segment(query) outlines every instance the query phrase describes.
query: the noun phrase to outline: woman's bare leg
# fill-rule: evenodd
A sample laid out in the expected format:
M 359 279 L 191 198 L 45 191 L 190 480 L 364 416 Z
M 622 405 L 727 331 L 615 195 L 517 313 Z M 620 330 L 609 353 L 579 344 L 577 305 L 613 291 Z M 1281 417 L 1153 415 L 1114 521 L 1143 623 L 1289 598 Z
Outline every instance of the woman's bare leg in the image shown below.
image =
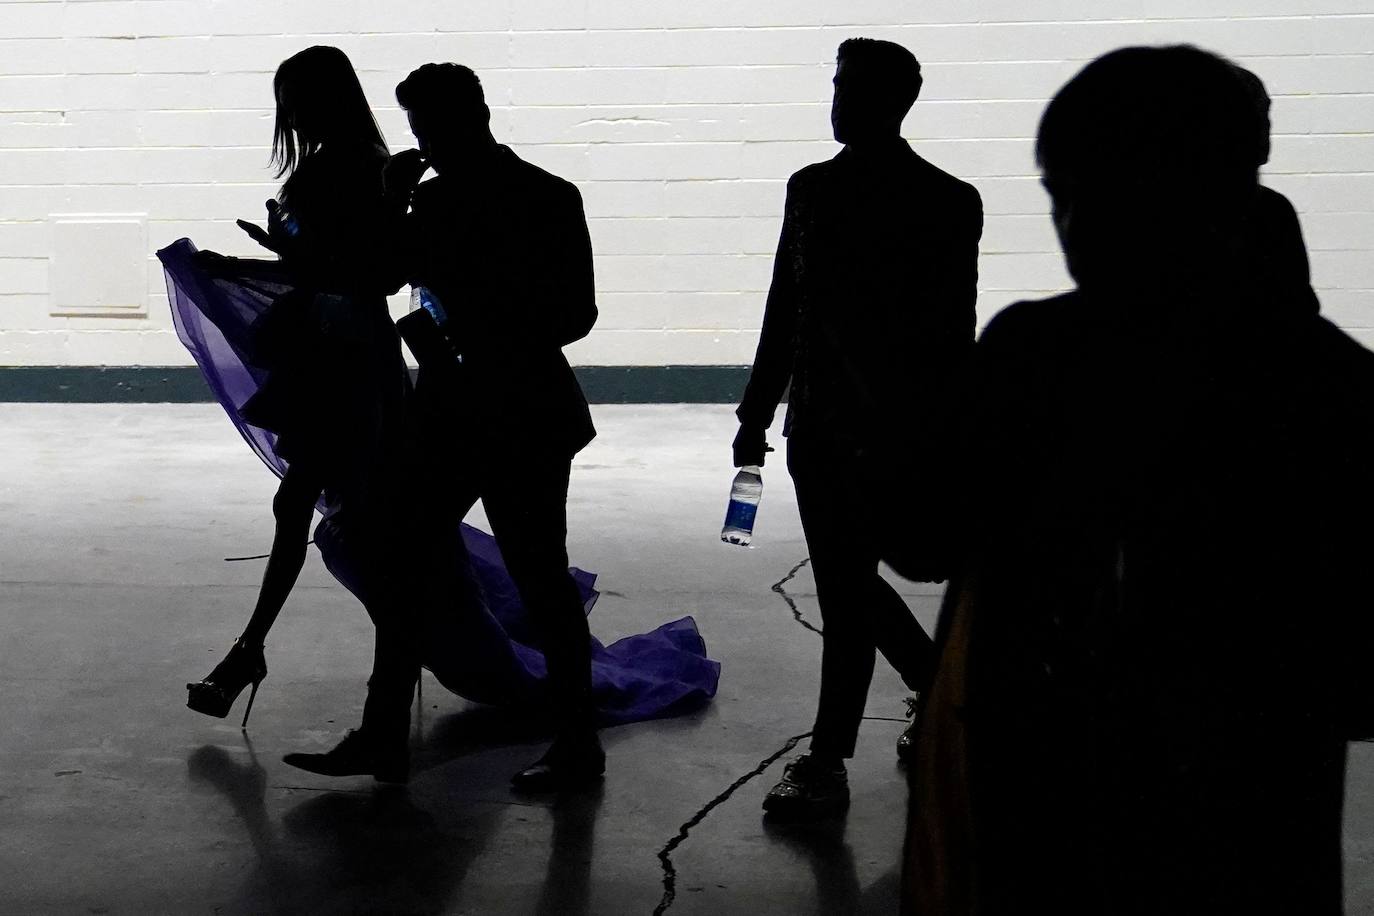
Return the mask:
M 250 646 L 262 645 L 296 582 L 305 560 L 309 532 L 315 506 L 322 490 L 320 478 L 311 468 L 301 463 L 292 463 L 282 479 L 273 501 L 273 510 L 276 521 L 275 535 L 256 605 L 240 640 Z

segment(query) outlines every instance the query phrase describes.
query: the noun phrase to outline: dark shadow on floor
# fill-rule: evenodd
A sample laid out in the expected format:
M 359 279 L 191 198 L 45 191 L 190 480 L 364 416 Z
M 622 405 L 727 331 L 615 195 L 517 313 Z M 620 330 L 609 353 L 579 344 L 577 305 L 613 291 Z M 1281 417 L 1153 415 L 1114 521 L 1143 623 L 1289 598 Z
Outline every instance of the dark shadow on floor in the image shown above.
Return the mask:
M 274 825 L 266 806 L 266 773 L 252 755 L 242 764 L 220 747 L 202 746 L 187 759 L 191 780 L 215 788 L 232 806 L 245 826 L 259 862 L 232 899 L 219 905 L 228 912 L 360 914 L 391 913 L 432 913 L 445 911 L 461 884 L 467 868 L 500 823 L 500 812 L 485 806 L 469 811 L 432 813 L 415 806 L 404 788 L 392 787 L 363 791 L 332 792 L 316 795 L 293 807 Z M 448 829 L 439 822 L 453 822 L 458 829 Z
M 590 912 L 595 828 L 603 797 L 602 787 L 598 785 L 594 789 L 558 798 L 551 807 L 553 826 L 546 874 L 534 916 L 588 916 Z
M 852 851 L 845 837 L 847 822 L 844 818 L 834 818 L 812 823 L 778 823 L 767 819 L 763 820 L 765 834 L 773 843 L 787 848 L 808 865 L 815 883 L 815 914 L 884 914 L 897 912 L 900 890 L 900 871 L 895 867 L 867 888 L 862 888 L 859 883 Z
M 556 724 L 552 718 L 533 711 L 515 711 L 493 706 L 473 705 L 466 708 L 439 716 L 428 723 L 425 733 L 411 748 L 416 764 L 436 764 L 469 754 L 503 747 L 543 742 L 552 739 Z
M 424 723 L 424 727 L 412 743 L 412 773 L 426 770 L 471 754 L 509 748 L 519 756 L 531 753 L 527 745 L 538 745 L 550 741 L 558 728 L 556 718 L 536 710 L 519 710 L 474 704 L 457 711 L 446 713 Z M 612 746 L 622 737 L 641 729 L 670 732 L 695 731 L 715 715 L 715 707 L 708 703 L 699 709 L 672 717 L 603 728 L 600 733 L 603 743 Z

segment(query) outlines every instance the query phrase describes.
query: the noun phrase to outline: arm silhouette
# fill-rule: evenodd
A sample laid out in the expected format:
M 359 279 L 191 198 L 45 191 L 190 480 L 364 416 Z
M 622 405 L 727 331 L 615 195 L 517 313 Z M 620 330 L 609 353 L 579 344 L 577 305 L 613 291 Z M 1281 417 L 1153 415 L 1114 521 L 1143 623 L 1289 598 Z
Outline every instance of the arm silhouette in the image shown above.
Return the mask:
M 784 219 L 774 265 L 759 342 L 749 381 L 741 403 L 736 412 L 743 429 L 763 431 L 770 426 L 779 403 L 791 379 L 799 314 L 799 304 L 796 271 L 799 258 L 799 238 L 804 216 L 803 195 L 797 176 L 793 176 L 788 185 Z
M 541 286 L 541 301 L 534 305 L 544 312 L 535 319 L 552 334 L 553 341 L 560 348 L 585 337 L 591 330 L 598 316 L 595 294 L 591 243 L 580 192 L 569 184 L 566 198 L 555 213 L 555 219 L 549 229 L 554 245 L 550 267 Z

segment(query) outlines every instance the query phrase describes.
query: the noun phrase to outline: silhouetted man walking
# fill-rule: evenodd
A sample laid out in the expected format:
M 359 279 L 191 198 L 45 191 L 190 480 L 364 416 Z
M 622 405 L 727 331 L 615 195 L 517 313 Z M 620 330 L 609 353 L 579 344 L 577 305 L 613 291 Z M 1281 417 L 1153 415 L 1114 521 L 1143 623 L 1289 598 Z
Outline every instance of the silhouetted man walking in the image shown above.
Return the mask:
M 839 45 L 831 118 L 835 139 L 846 146 L 835 158 L 798 171 L 788 183 L 785 217 L 753 372 L 737 414 L 741 425 L 733 446 L 735 466 L 764 464 L 767 429 L 789 381 L 791 390 L 784 434 L 824 624 L 821 688 L 810 752 L 787 766 L 785 777 L 767 795 L 763 808 L 775 816 L 814 817 L 842 809 L 849 799 L 844 759 L 853 756 L 877 648 L 914 692 L 923 689 L 931 668 L 931 641 L 897 593 L 878 574 L 884 524 L 875 511 L 895 487 L 909 487 L 913 457 L 943 445 L 922 437 L 941 427 L 952 410 L 957 377 L 973 343 L 981 201 L 976 190 L 925 161 L 900 137 L 900 126 L 923 84 L 919 64 L 909 51 L 894 43 L 858 38 Z M 910 736 L 903 734 L 898 753 L 905 755 Z
M 560 733 L 548 755 L 513 779 L 521 789 L 556 789 L 601 776 L 605 758 L 596 737 L 590 685 L 590 638 L 583 605 L 567 567 L 566 502 L 572 457 L 595 436 L 587 403 L 561 348 L 587 335 L 596 319 L 591 245 L 577 187 L 524 161 L 493 139 L 481 84 L 471 69 L 453 64 L 431 64 L 414 71 L 396 90 L 425 158 L 438 174 L 414 190 L 411 219 L 411 281 L 428 287 L 448 309 L 453 337 L 464 358 L 461 387 L 449 387 L 421 377 L 416 388 L 430 453 L 449 461 L 456 470 L 447 505 L 430 518 L 449 529 L 481 498 L 502 555 L 528 609 L 540 625 Z
M 600 778 L 605 759 L 596 734 L 591 693 L 590 637 L 581 598 L 567 567 L 566 503 L 572 457 L 595 437 L 587 402 L 560 348 L 587 335 L 596 319 L 591 247 L 580 195 L 574 185 L 524 161 L 493 138 L 481 83 L 470 68 L 447 63 L 423 65 L 398 85 L 396 93 L 421 148 L 396 154 L 386 168 L 387 195 L 402 213 L 397 250 L 407 280 L 430 291 L 448 317 L 444 329 L 463 363 L 422 363 L 415 394 L 417 454 L 413 492 L 432 504 L 417 506 L 408 539 L 420 561 L 446 562 L 459 549 L 458 522 L 480 498 L 508 570 L 539 629 L 540 644 L 549 668 L 549 701 L 560 730 L 547 755 L 512 779 L 517 788 L 534 791 L 570 788 Z M 378 625 L 378 649 L 361 734 L 377 736 L 350 756 L 345 744 L 334 750 L 337 765 L 369 773 L 373 757 L 389 755 L 398 722 L 403 736 L 418 665 L 405 606 L 397 606 L 401 624 Z M 418 183 L 426 167 L 433 167 L 438 177 Z M 315 771 L 339 770 L 325 760 Z

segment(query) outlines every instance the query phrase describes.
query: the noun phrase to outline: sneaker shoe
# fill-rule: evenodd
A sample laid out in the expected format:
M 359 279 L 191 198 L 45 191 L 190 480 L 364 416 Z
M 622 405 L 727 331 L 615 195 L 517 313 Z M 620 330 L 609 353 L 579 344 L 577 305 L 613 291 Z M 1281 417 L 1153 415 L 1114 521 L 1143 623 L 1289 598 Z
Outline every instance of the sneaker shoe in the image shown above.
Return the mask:
M 919 721 L 916 716 L 920 701 L 920 694 L 918 693 L 904 699 L 907 709 L 905 717 L 912 720 L 903 731 L 897 741 L 897 756 L 902 763 L 911 763 L 915 756 L 916 747 L 915 747 Z
M 813 820 L 840 813 L 850 804 L 846 769 L 842 763 L 832 763 L 818 759 L 814 754 L 806 754 L 786 765 L 783 778 L 767 794 L 763 802 L 763 809 L 771 817 L 786 820 Z

